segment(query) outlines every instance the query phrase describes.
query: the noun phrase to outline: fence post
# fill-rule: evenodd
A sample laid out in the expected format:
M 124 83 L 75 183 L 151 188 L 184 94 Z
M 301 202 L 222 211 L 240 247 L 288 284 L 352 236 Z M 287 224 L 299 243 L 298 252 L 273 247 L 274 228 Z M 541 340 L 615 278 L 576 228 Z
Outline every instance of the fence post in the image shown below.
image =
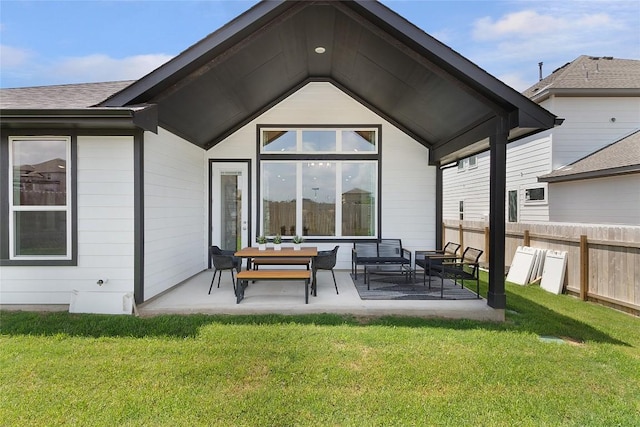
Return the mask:
M 586 301 L 588 297 L 589 281 L 588 277 L 589 273 L 588 241 L 586 235 L 581 235 L 580 238 L 580 300 Z
M 460 223 L 459 226 L 459 242 L 461 246 L 461 248 L 464 248 L 464 232 L 462 223 Z
M 530 237 L 529 230 L 527 229 L 524 230 L 523 241 L 523 246 L 528 247 L 530 246 Z
M 489 233 L 489 227 L 484 226 L 484 244 L 485 262 L 488 263 L 489 261 L 490 253 L 489 249 L 490 247 L 489 242 L 490 238 Z
M 446 238 L 446 226 L 445 222 L 442 222 L 442 233 L 441 244 L 440 248 L 444 248 L 447 239 Z

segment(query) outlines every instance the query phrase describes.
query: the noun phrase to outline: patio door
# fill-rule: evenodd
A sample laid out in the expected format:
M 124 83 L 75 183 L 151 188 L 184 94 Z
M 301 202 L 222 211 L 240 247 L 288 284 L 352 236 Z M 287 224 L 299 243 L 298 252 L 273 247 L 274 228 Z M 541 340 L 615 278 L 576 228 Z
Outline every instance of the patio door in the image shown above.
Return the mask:
M 249 245 L 250 225 L 249 200 L 249 184 L 250 180 L 249 173 L 249 161 L 211 161 L 210 166 L 211 185 L 210 204 L 210 216 L 211 244 L 216 245 L 225 250 L 238 250 Z

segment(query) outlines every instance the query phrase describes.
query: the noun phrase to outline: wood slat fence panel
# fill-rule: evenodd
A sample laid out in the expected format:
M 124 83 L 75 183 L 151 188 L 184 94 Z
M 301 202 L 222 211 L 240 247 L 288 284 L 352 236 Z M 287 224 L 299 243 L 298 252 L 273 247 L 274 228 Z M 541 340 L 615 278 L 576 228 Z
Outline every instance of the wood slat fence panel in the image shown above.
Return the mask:
M 565 285 L 566 292 L 581 295 L 581 283 L 586 284 L 587 288 L 582 290 L 585 299 L 595 300 L 640 315 L 640 227 L 619 225 L 548 223 L 507 223 L 506 227 L 505 246 L 505 267 L 509 267 L 518 246 L 524 246 L 568 252 Z M 480 262 L 487 263 L 490 256 L 488 252 L 488 223 L 481 221 L 469 221 L 445 220 L 443 226 L 443 242 L 452 241 L 459 243 L 464 247 L 471 246 L 486 250 Z M 587 248 L 584 254 L 581 254 L 581 236 L 585 236 Z

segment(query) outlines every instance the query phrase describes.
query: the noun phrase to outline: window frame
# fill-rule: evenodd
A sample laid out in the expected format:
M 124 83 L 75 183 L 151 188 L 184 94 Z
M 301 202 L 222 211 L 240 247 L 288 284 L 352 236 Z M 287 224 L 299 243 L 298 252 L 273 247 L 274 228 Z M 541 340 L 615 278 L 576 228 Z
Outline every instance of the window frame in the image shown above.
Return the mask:
M 528 186 L 524 188 L 524 205 L 543 205 L 548 203 L 548 187 L 545 185 L 539 184 L 541 185 Z M 529 191 L 538 189 L 542 189 L 544 196 L 542 199 L 529 199 Z
M 317 161 L 326 161 L 338 164 L 365 162 L 375 163 L 375 190 L 374 223 L 372 227 L 374 231 L 373 236 L 342 236 L 342 222 L 337 220 L 342 216 L 337 212 L 342 209 L 342 198 L 336 196 L 336 211 L 335 236 L 303 236 L 306 241 L 315 241 L 319 242 L 336 240 L 347 241 L 377 240 L 381 233 L 381 157 L 382 125 L 319 125 L 257 125 L 256 145 L 257 157 L 257 191 L 256 200 L 258 204 L 256 215 L 257 222 L 256 235 L 264 234 L 264 227 L 262 191 L 262 162 L 291 162 L 297 165 L 301 163 Z M 338 134 L 345 130 L 362 131 L 374 131 L 376 135 L 375 150 L 369 151 L 350 152 L 340 151 L 340 143 L 336 147 L 336 151 L 313 151 L 305 152 L 301 151 L 275 152 L 263 151 L 262 146 L 262 135 L 264 131 L 279 131 L 296 131 L 299 136 L 305 131 L 313 130 L 334 131 Z M 296 203 L 301 205 L 296 209 L 296 231 L 302 235 L 301 214 L 302 199 L 300 194 L 296 195 Z M 300 185 L 303 179 L 302 174 L 296 174 L 296 187 Z M 336 167 L 336 179 L 340 178 L 341 167 Z M 336 193 L 339 193 L 340 184 L 336 181 Z
M 7 184 L 0 189 L 0 208 L 2 215 L 0 222 L 0 235 L 2 242 L 0 246 L 0 265 L 31 266 L 77 266 L 77 260 L 77 147 L 77 135 L 69 133 L 51 132 L 44 131 L 40 132 L 14 130 L 16 131 L 3 135 L 0 141 L 0 151 L 2 155 L 2 169 L 6 171 Z M 66 167 L 67 171 L 66 184 L 66 203 L 63 207 L 59 205 L 39 206 L 14 206 L 13 157 L 14 141 L 24 141 L 33 140 L 38 141 L 47 140 L 64 141 L 66 145 Z M 16 227 L 15 220 L 15 212 L 57 212 L 64 211 L 66 224 L 66 253 L 62 255 L 16 255 L 15 250 Z

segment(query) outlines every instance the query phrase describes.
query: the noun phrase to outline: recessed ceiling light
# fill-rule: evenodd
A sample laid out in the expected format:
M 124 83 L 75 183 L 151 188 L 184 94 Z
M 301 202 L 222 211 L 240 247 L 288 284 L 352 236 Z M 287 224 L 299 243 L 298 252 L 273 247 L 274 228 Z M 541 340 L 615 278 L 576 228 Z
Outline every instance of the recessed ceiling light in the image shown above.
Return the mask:
M 315 52 L 318 54 L 322 54 L 326 52 L 326 49 L 324 47 L 320 46 L 319 46 L 315 48 Z

